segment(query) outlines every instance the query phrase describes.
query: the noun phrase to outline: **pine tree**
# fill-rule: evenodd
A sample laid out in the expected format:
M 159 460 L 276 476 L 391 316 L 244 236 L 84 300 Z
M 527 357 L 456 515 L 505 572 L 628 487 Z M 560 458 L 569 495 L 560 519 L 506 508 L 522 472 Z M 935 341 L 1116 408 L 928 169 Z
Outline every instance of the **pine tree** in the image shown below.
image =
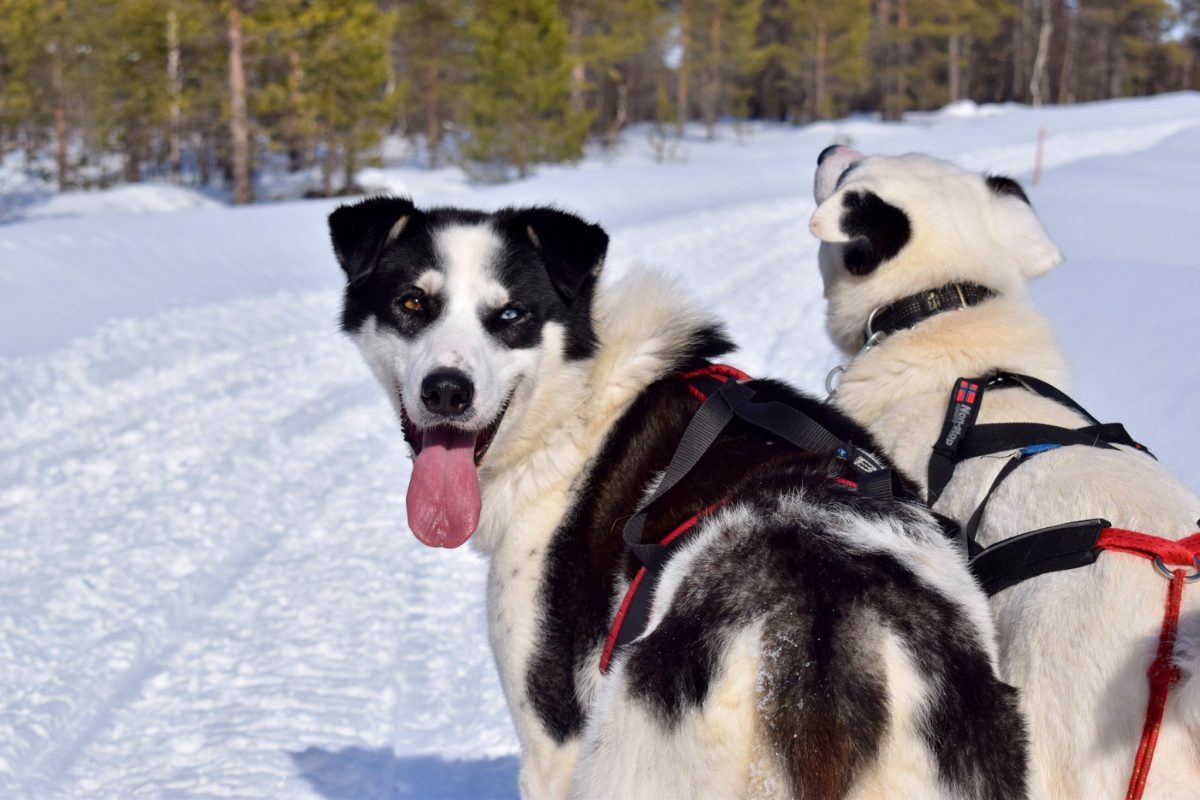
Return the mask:
M 260 82 L 254 93 L 254 110 L 295 162 L 299 151 L 316 141 L 321 151 L 322 194 L 333 195 L 340 152 L 344 187 L 351 190 L 360 152 L 379 140 L 393 110 L 394 74 L 390 60 L 390 42 L 397 15 L 381 9 L 374 0 L 269 0 L 258 7 L 252 21 L 253 52 L 259 63 Z
M 633 58 L 652 49 L 665 32 L 664 20 L 654 0 L 569 0 L 562 5 L 569 32 L 569 57 L 571 61 L 571 112 L 576 115 L 588 107 L 595 109 L 600 132 L 610 141 L 630 119 L 630 75 Z M 610 88 L 613 99 L 609 105 L 604 102 Z
M 715 123 L 722 113 L 730 112 L 744 115 L 749 107 L 747 85 L 751 76 L 763 68 L 770 54 L 769 50 L 759 46 L 757 32 L 763 18 L 763 0 L 692 0 L 687 17 L 690 30 L 684 32 L 689 43 L 687 60 L 680 68 L 682 81 L 690 71 L 699 85 L 699 107 L 709 140 L 715 138 Z
M 50 42 L 50 16 L 44 0 L 0 0 L 0 156 L 6 151 L 8 143 L 23 138 L 30 150 L 35 149 L 41 132 L 50 122 L 50 108 L 38 89 L 45 84 L 49 66 L 47 47 Z
M 790 58 L 785 59 L 787 73 L 795 88 L 791 94 L 803 109 L 794 111 L 792 117 L 798 119 L 825 119 L 848 112 L 852 97 L 864 88 L 867 72 L 867 41 L 870 29 L 869 0 L 843 0 L 835 5 L 818 0 L 789 0 L 783 8 L 791 33 Z
M 1200 86 L 1200 0 L 1180 0 L 1180 16 L 1185 35 L 1181 43 L 1181 51 L 1179 56 L 1182 79 L 1180 88 L 1193 89 Z
M 428 165 L 433 169 L 439 165 L 443 135 L 447 122 L 456 118 L 461 99 L 459 90 L 465 71 L 469 44 L 462 23 L 468 12 L 467 0 L 402 0 L 397 5 L 396 38 L 400 80 L 400 95 L 418 119 L 425 141 Z
M 230 0 L 226 13 L 228 42 L 229 64 L 230 113 L 229 118 L 232 159 L 233 201 L 236 205 L 252 202 L 250 135 L 247 108 L 247 87 L 244 64 L 243 25 L 243 0 Z
M 479 9 L 470 26 L 474 48 L 472 79 L 463 93 L 467 108 L 464 120 L 468 136 L 463 148 L 464 157 L 475 162 L 497 162 L 515 166 L 519 176 L 527 176 L 534 162 L 580 159 L 591 117 L 590 112 L 571 113 L 570 106 L 571 63 L 568 56 L 568 30 L 555 0 L 490 0 Z
M 909 55 L 907 64 L 902 67 L 908 89 L 907 104 L 917 108 L 935 108 L 966 96 L 966 74 L 970 50 L 967 44 L 973 38 L 990 41 L 1000 33 L 1002 21 L 1013 16 L 1012 5 L 999 0 L 908 0 L 909 20 L 905 41 Z M 1034 56 L 1031 51 L 1027 55 L 1030 63 L 1021 69 L 1021 75 L 1029 75 Z
M 86 91 L 82 92 L 90 149 L 102 152 L 118 149 L 124 156 L 123 181 L 134 182 L 141 180 L 143 168 L 155 160 L 156 131 L 164 130 L 169 118 L 169 96 L 166 67 L 168 58 L 166 5 L 158 0 L 110 0 L 105 5 L 96 7 L 88 28 L 80 33 L 76 51 L 85 62 L 79 66 L 90 79 Z

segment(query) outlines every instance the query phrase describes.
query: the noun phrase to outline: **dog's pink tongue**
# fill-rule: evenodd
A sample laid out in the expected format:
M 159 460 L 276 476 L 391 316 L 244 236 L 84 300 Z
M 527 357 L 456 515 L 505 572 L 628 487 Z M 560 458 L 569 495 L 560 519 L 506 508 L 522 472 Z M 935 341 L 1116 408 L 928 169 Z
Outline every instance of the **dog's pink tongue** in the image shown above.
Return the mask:
M 474 533 L 479 521 L 481 500 L 474 460 L 475 434 L 448 429 L 431 429 L 423 432 L 422 446 L 414 462 L 407 494 L 407 514 L 409 527 L 420 541 L 429 546 L 452 548 L 460 546 Z

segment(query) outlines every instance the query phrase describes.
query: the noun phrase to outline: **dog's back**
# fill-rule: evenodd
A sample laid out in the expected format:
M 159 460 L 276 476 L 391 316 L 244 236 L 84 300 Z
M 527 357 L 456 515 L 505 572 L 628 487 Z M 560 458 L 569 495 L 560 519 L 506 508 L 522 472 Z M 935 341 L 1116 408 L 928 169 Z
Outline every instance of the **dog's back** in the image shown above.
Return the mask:
M 696 467 L 697 479 L 671 490 L 647 527 L 661 532 L 716 496 L 726 500 L 672 553 L 655 586 L 649 629 L 617 656 L 586 723 L 575 792 L 586 797 L 895 797 L 1013 798 L 1025 796 L 1025 739 L 1014 691 L 995 677 L 986 607 L 941 528 L 917 504 L 863 497 L 836 480 L 845 465 L 829 455 L 803 454 L 745 425 L 722 436 Z M 610 458 L 611 451 L 653 453 L 674 442 L 683 430 L 661 425 L 666 414 L 647 399 L 632 410 L 597 463 L 590 485 L 608 486 L 608 471 L 651 477 L 662 464 Z M 759 397 L 799 407 L 848 438 L 867 444 L 868 435 L 828 408 L 777 384 L 754 381 Z M 667 379 L 647 394 L 667 405 L 688 408 L 677 379 Z M 577 518 L 601 523 L 618 509 L 587 499 Z M 567 525 L 559 536 L 581 536 L 585 532 Z

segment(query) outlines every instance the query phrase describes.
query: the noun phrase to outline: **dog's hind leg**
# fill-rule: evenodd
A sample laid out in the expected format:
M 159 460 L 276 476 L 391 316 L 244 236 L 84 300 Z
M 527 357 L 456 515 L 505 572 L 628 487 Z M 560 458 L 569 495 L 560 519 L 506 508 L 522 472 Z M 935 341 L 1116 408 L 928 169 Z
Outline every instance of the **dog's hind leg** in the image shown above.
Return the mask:
M 789 797 L 786 780 L 765 743 L 755 708 L 758 670 L 758 632 L 756 627 L 741 630 L 724 650 L 717 676 L 701 705 L 682 708 L 677 714 L 666 714 L 645 698 L 630 695 L 624 673 L 627 664 L 615 660 L 588 721 L 571 795 L 574 800 L 609 800 L 613 798 L 656 800 L 782 800 Z
M 519 786 L 522 800 L 565 800 L 569 795 L 572 779 L 576 766 L 579 747 L 577 739 L 562 745 L 555 745 L 549 742 L 539 743 L 522 754 L 522 761 L 519 776 Z
M 927 676 L 917 669 L 908 650 L 893 633 L 884 631 L 880 639 L 880 662 L 886 675 L 888 719 L 887 728 L 880 743 L 877 756 L 849 793 L 848 800 L 888 800 L 901 797 L 913 800 L 962 800 L 961 791 L 951 790 L 939 781 L 937 761 L 927 746 L 925 732 L 925 712 L 933 692 Z

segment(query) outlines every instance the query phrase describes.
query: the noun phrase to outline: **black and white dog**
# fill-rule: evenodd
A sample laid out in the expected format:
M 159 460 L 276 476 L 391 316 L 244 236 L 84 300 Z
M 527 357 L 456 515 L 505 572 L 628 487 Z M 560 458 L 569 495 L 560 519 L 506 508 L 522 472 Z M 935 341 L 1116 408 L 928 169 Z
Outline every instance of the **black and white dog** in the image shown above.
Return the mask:
M 552 208 L 507 209 L 493 213 L 444 208 L 421 211 L 406 199 L 379 197 L 339 208 L 329 217 L 334 249 L 348 279 L 343 322 L 395 407 L 415 457 L 408 493 L 409 527 L 427 545 L 456 547 L 471 539 L 491 559 L 487 604 L 492 647 L 523 751 L 520 784 L 525 798 L 640 798 L 1014 798 L 1026 795 L 1025 738 L 1014 692 L 996 678 L 993 633 L 984 600 L 930 514 L 915 504 L 860 496 L 844 488 L 844 461 L 777 443 L 745 423 L 729 426 L 691 474 L 651 508 L 644 541 L 657 542 L 681 521 L 720 501 L 671 552 L 656 582 L 646 631 L 617 653 L 603 676 L 598 667 L 610 624 L 636 569 L 622 542 L 621 526 L 660 477 L 700 402 L 681 373 L 731 349 L 718 324 L 681 299 L 678 286 L 653 274 L 637 273 L 608 288 L 598 282 L 608 239 L 603 229 Z M 772 381 L 752 381 L 757 396 L 799 408 L 840 437 L 871 447 L 868 436 L 837 412 Z
M 838 407 L 869 428 L 902 469 L 924 481 L 946 418 L 948 395 L 960 377 L 985 376 L 998 371 L 1021 373 L 1066 389 L 1069 377 L 1066 361 L 1047 320 L 1032 305 L 1026 283 L 1054 269 L 1064 257 L 1043 228 L 1024 191 L 1009 177 L 979 175 L 926 155 L 868 156 L 846 147 L 831 147 L 822 154 L 814 177 L 816 208 L 809 227 L 821 241 L 820 262 L 828 305 L 828 328 L 835 343 L 850 357 L 836 394 Z M 1031 732 L 1032 787 L 1037 797 L 1086 799 L 1124 796 L 1147 715 L 1148 673 L 1161 635 L 1167 582 L 1148 560 L 1124 555 L 1106 555 L 1087 566 L 1042 575 L 1005 589 L 990 599 L 1000 638 L 1002 675 L 1019 689 Z M 1196 530 L 1200 498 L 1155 460 L 1131 447 L 1063 446 L 1032 458 L 999 485 L 979 525 L 978 543 L 986 547 L 1043 527 L 1102 517 L 1116 526 L 1176 540 Z M 1185 592 L 1173 659 L 1180 679 L 1170 692 L 1144 798 L 1200 798 L 1200 593 Z M 1071 406 L 1020 387 L 991 391 L 978 414 L 980 423 L 1017 423 L 1076 428 L 1090 422 Z M 962 461 L 935 507 L 967 525 L 1003 469 L 1017 465 L 1015 450 Z M 908 324 L 886 331 L 895 309 L 912 316 Z M 960 303 L 940 298 L 948 287 L 966 287 Z

